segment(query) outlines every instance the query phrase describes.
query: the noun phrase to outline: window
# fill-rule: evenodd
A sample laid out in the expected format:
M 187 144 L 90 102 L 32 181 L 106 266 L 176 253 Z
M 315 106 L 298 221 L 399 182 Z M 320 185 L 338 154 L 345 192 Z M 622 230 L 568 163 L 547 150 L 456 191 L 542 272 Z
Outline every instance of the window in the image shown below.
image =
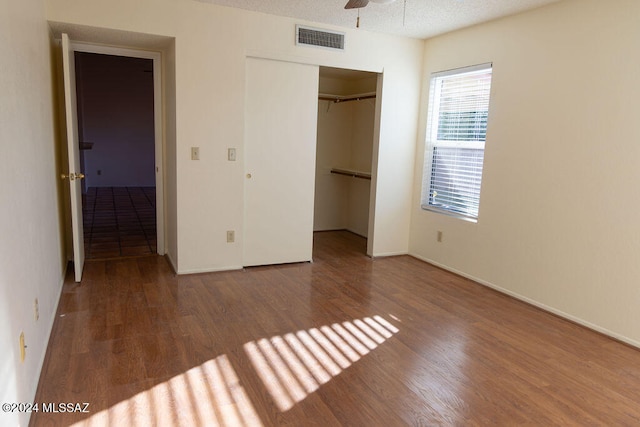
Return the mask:
M 480 193 L 487 126 L 492 70 L 491 64 L 482 65 L 432 74 L 431 80 L 430 94 L 422 194 L 422 208 L 450 214 L 474 220 L 478 218 Z

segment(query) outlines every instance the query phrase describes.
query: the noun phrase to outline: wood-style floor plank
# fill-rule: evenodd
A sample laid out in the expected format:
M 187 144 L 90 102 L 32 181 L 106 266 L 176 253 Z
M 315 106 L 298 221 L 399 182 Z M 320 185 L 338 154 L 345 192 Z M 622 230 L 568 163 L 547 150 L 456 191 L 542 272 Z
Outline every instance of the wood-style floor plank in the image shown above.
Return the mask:
M 65 282 L 36 398 L 39 403 L 89 402 L 89 413 L 33 413 L 31 426 L 358 426 L 615 425 L 640 425 L 640 351 L 408 256 L 372 260 L 365 256 L 366 240 L 347 232 L 322 232 L 314 237 L 314 263 L 249 268 L 241 271 L 175 276 L 162 256 L 87 262 L 82 285 Z

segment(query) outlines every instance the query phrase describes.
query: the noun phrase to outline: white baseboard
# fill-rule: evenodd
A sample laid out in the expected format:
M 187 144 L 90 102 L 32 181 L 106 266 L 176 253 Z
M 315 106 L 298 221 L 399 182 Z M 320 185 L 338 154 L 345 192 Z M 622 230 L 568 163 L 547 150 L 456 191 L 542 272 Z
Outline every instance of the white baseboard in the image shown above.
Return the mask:
M 429 259 L 415 254 L 410 253 L 409 255 L 424 262 L 428 263 L 471 280 L 479 284 L 490 288 L 548 312 L 595 331 L 637 348 L 640 348 L 640 342 L 634 340 L 585 320 L 542 303 L 507 289 L 501 287 L 489 282 L 435 261 Z
M 177 268 L 176 264 L 172 258 L 170 253 L 167 251 L 164 256 L 168 261 L 174 273 L 178 274 L 177 271 L 178 271 Z
M 392 252 L 378 253 L 374 254 L 372 258 L 379 258 L 396 256 L 409 255 L 406 251 L 402 251 L 400 252 Z
M 240 270 L 244 267 L 235 265 L 212 268 L 192 269 L 178 270 L 175 262 L 168 251 L 164 255 L 169 263 L 174 273 L 178 275 L 183 275 L 205 273 Z
M 232 266 L 228 266 L 212 268 L 194 269 L 189 269 L 177 271 L 177 274 L 180 275 L 192 274 L 205 273 L 219 272 L 241 270 L 245 267 L 241 266 L 234 265 Z

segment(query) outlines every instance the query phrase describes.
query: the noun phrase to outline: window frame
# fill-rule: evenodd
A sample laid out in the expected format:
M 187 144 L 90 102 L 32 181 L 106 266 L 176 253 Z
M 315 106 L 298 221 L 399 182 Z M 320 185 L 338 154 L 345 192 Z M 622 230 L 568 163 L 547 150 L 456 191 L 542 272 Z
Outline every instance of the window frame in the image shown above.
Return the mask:
M 431 211 L 473 222 L 478 222 L 481 188 L 478 192 L 478 211 L 476 215 L 463 213 L 431 204 L 431 191 L 435 148 L 478 149 L 485 151 L 487 135 L 483 141 L 460 141 L 438 140 L 438 136 L 440 113 L 440 103 L 442 86 L 436 83 L 446 77 L 490 71 L 493 79 L 493 62 L 479 64 L 432 73 L 430 77 L 429 103 L 427 119 L 424 162 L 423 168 L 421 196 L 420 201 L 422 210 Z M 487 115 L 487 134 L 488 132 L 488 118 L 490 109 L 492 86 L 492 81 L 489 90 L 489 95 Z M 480 187 L 482 184 L 482 177 L 484 170 L 484 157 L 480 177 Z

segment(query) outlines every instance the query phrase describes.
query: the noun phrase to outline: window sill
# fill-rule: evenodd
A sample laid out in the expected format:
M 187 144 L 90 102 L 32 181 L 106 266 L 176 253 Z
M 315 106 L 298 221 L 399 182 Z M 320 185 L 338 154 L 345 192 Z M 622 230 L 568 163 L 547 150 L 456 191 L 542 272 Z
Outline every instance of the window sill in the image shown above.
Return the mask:
M 454 212 L 428 205 L 421 205 L 421 209 L 427 211 L 433 212 L 441 214 L 473 223 L 477 223 L 478 221 L 477 217 L 468 216 L 466 215 Z

